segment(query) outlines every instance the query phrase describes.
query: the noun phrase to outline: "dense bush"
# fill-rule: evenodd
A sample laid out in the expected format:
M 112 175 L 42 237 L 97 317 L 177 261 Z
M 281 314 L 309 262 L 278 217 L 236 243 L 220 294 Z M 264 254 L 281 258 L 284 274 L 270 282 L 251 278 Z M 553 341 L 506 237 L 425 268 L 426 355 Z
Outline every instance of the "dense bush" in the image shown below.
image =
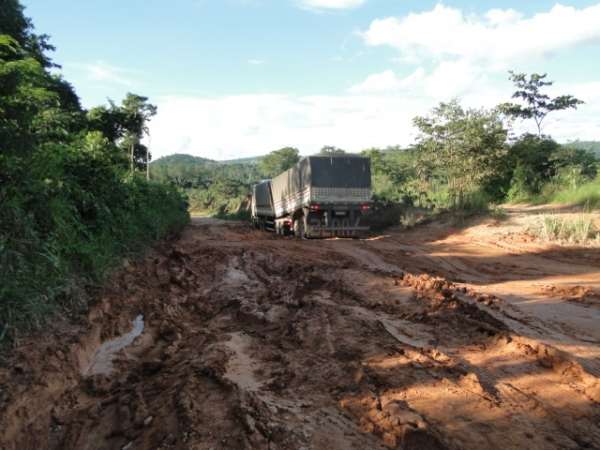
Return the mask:
M 22 8 L 17 1 L 10 1 L 2 12 L 0 23 L 0 205 L 0 341 L 13 336 L 20 330 L 28 330 L 40 325 L 59 309 L 63 311 L 85 306 L 86 288 L 100 282 L 107 271 L 124 256 L 140 250 L 155 240 L 181 228 L 188 220 L 187 205 L 182 195 L 172 187 L 146 181 L 136 170 L 144 168 L 149 154 L 140 141 L 146 129 L 146 121 L 156 109 L 143 96 L 128 95 L 121 106 L 97 109 L 94 115 L 82 110 L 72 86 L 48 70 L 53 65 L 45 53 L 50 49 L 45 37 L 34 35 L 30 21 L 22 15 Z
M 456 194 L 451 192 L 446 173 L 449 161 L 436 167 L 420 157 L 418 149 L 371 149 L 362 153 L 371 158 L 374 199 L 385 204 L 395 203 L 401 206 L 413 206 L 437 210 L 453 210 L 464 212 L 486 211 L 490 204 L 525 202 L 535 203 L 552 202 L 586 205 L 593 207 L 600 207 L 600 179 L 596 178 L 599 172 L 600 162 L 591 151 L 577 147 L 576 143 L 561 145 L 550 138 L 525 135 L 511 143 L 504 143 L 504 151 L 485 162 L 485 171 L 478 169 L 476 162 L 470 163 L 465 157 L 458 167 L 467 175 L 460 203 L 456 203 Z M 480 180 L 470 179 L 470 173 L 479 170 Z
M 90 155 L 75 143 L 69 145 L 53 145 L 34 153 L 24 166 L 24 160 L 2 158 L 1 173 L 14 175 L 12 183 L 1 185 L 2 207 L 0 211 L 0 312 L 1 334 L 21 328 L 29 328 L 42 322 L 58 305 L 77 302 L 72 289 L 100 281 L 108 269 L 118 262 L 118 258 L 139 250 L 157 239 L 177 230 L 188 221 L 187 206 L 181 195 L 173 188 L 143 180 L 135 176 L 128 176 L 101 153 Z
M 496 181 L 507 194 L 499 199 L 515 203 L 522 202 L 540 203 L 545 202 L 558 201 L 559 194 L 566 200 L 573 193 L 592 183 L 598 172 L 599 162 L 592 152 L 571 146 L 563 146 L 546 137 L 542 138 L 530 135 L 525 135 L 514 143 L 509 149 L 503 175 Z M 585 203 L 582 198 L 574 203 Z
M 259 159 L 249 158 L 245 160 L 226 162 L 218 162 L 203 158 L 176 154 L 159 159 L 151 164 L 151 179 L 173 186 L 187 195 L 191 212 L 195 214 L 210 215 L 227 218 L 249 218 L 249 213 L 247 209 L 247 198 L 254 184 L 265 177 L 258 163 Z

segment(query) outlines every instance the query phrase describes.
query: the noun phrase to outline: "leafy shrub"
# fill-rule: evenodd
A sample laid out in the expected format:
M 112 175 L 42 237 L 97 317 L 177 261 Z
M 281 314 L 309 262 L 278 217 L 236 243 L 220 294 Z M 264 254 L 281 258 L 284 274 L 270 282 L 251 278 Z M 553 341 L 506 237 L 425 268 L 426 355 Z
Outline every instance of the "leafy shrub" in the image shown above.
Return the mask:
M 2 174 L 12 173 L 13 182 L 3 185 L 0 191 L 3 206 L 0 210 L 0 335 L 4 337 L 12 335 L 18 330 L 28 330 L 38 327 L 59 307 L 70 309 L 85 306 L 84 287 L 100 282 L 105 274 L 121 257 L 138 251 L 155 240 L 178 230 L 188 221 L 187 203 L 175 189 L 133 177 L 125 177 L 113 164 L 111 155 L 100 152 L 93 158 L 74 145 L 52 145 L 35 153 L 29 161 L 26 177 L 17 177 L 24 168 L 16 161 L 3 160 Z
M 175 189 L 139 179 L 134 171 L 144 167 L 149 155 L 141 140 L 147 129 L 147 121 L 157 110 L 143 97 L 128 93 L 120 107 L 110 101 L 110 108 L 96 108 L 88 113 L 82 109 L 73 87 L 65 80 L 49 71 L 52 63 L 45 53 L 52 48 L 44 35 L 36 35 L 30 20 L 23 16 L 23 8 L 14 0 L 3 13 L 3 24 L 11 25 L 0 32 L 0 273 L 0 341 L 20 331 L 38 327 L 60 307 L 67 311 L 86 305 L 86 287 L 98 283 L 120 257 L 140 250 L 153 241 L 181 228 L 188 221 L 187 204 Z M 129 163 L 126 157 L 130 148 L 135 149 Z
M 250 212 L 249 196 L 237 196 L 239 197 L 234 197 L 221 204 L 214 213 L 214 216 L 221 219 L 234 220 L 250 220 L 251 213 Z
M 403 205 L 395 202 L 383 201 L 380 200 L 373 202 L 369 213 L 366 217 L 365 223 L 373 230 L 378 231 L 386 228 L 400 225 L 402 216 L 406 207 Z

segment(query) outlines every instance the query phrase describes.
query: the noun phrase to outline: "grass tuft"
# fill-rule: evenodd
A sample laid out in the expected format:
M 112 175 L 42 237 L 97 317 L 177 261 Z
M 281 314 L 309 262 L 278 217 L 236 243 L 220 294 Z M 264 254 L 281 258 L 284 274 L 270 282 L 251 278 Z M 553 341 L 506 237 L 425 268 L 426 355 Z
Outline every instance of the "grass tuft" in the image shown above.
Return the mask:
M 556 241 L 578 244 L 586 244 L 594 242 L 600 242 L 600 231 L 594 223 L 594 217 L 588 213 L 583 213 L 575 217 L 563 217 L 556 215 L 541 215 L 536 224 L 529 228 L 529 232 L 537 236 L 543 240 L 551 242 Z

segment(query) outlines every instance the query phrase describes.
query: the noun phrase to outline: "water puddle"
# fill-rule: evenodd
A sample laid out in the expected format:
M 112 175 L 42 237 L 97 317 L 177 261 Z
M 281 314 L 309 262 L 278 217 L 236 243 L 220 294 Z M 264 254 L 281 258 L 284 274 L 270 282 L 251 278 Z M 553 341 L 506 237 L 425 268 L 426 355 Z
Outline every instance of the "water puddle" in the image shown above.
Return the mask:
M 123 335 L 105 342 L 100 346 L 93 356 L 89 365 L 83 374 L 86 376 L 99 375 L 109 375 L 113 370 L 113 360 L 118 352 L 131 344 L 137 337 L 141 335 L 144 329 L 144 320 L 143 315 L 138 315 L 133 322 L 133 327 L 131 331 Z
M 262 383 L 254 376 L 255 363 L 251 357 L 246 353 L 249 342 L 247 337 L 240 333 L 230 333 L 231 339 L 225 344 L 233 353 L 227 365 L 225 377 L 234 383 L 238 385 L 241 389 L 249 391 L 258 391 Z
M 250 281 L 250 280 L 246 273 L 234 267 L 229 266 L 225 275 L 225 281 L 227 284 L 235 286 L 244 284 Z

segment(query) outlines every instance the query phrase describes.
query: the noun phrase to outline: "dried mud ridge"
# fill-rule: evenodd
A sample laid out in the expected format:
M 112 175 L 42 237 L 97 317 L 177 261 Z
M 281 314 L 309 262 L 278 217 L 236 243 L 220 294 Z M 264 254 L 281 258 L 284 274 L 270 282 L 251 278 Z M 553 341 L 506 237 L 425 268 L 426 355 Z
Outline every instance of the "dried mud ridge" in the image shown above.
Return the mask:
M 368 243 L 356 241 L 307 242 L 273 238 L 238 225 L 210 224 L 191 226 L 181 238 L 118 273 L 86 319 L 78 325 L 57 325 L 53 336 L 21 343 L 9 365 L 0 370 L 0 450 L 52 449 L 420 449 L 563 449 L 600 448 L 600 384 L 596 372 L 571 354 L 532 337 L 540 328 L 500 297 L 438 277 L 412 272 L 402 264 L 400 249 L 397 263 Z M 132 320 L 143 318 L 143 331 L 102 370 L 96 370 L 99 344 L 132 331 Z M 530 321 L 533 332 L 528 336 L 521 331 Z
M 598 291 L 586 286 L 572 286 L 568 287 L 544 286 L 542 289 L 543 292 L 553 297 L 558 297 L 570 302 L 574 302 L 590 306 L 591 307 L 600 307 L 600 291 Z

